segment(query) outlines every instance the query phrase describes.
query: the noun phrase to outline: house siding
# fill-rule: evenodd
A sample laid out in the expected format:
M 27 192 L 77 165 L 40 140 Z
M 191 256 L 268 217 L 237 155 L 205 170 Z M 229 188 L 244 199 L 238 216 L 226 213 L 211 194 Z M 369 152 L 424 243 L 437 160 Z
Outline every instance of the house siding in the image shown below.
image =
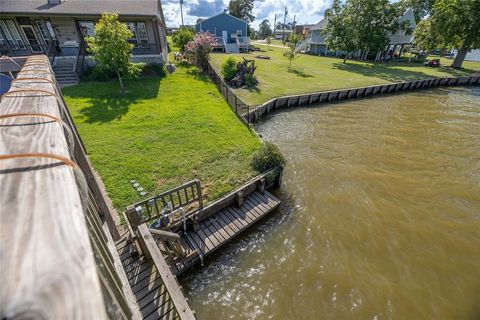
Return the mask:
M 247 22 L 243 21 L 224 13 L 203 21 L 197 24 L 196 27 L 197 31 L 209 32 L 213 34 L 217 37 L 222 37 L 222 31 L 227 31 L 228 35 L 228 42 L 232 42 L 232 34 L 236 34 L 239 29 L 242 33 L 242 37 L 247 37 Z

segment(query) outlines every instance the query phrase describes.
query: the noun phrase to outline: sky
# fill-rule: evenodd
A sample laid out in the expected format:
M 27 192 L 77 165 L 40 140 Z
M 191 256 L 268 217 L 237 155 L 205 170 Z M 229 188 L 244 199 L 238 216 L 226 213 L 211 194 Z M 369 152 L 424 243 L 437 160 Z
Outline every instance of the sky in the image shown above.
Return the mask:
M 333 0 L 291 0 L 287 1 L 271 0 L 255 0 L 255 5 L 253 13 L 255 20 L 251 25 L 258 30 L 258 25 L 265 19 L 269 20 L 273 27 L 275 12 L 277 15 L 277 21 L 283 20 L 283 15 L 285 4 L 288 8 L 287 22 L 292 22 L 295 14 L 296 24 L 314 24 L 320 21 L 323 17 L 323 13 L 330 5 Z M 183 12 L 184 16 L 184 23 L 188 25 L 194 25 L 198 18 L 206 18 L 221 13 L 224 9 L 228 7 L 229 0 L 184 0 Z M 179 0 L 162 0 L 162 5 L 166 21 L 167 27 L 176 27 L 181 25 L 180 8 Z

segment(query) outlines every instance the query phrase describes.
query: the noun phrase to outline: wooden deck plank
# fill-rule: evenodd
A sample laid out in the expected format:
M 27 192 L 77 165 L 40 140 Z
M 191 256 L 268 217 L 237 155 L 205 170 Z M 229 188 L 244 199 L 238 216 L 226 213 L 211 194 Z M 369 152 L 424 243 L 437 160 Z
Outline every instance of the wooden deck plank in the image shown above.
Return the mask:
M 216 214 L 216 219 L 217 223 L 220 223 L 221 221 L 221 224 L 226 233 L 228 233 L 229 237 L 233 237 L 237 234 L 236 233 L 233 227 L 233 223 L 226 217 L 222 209 L 222 212 L 217 215 Z
M 234 233 L 234 236 L 236 236 L 238 232 L 242 231 L 241 230 L 241 227 L 237 226 L 238 225 L 234 222 L 234 218 L 230 215 L 228 213 L 226 210 L 222 210 L 222 214 L 218 216 L 227 223 L 230 228 Z
M 216 248 L 218 246 L 226 240 L 220 233 L 220 231 L 217 226 L 213 223 L 213 218 L 209 218 L 205 224 L 203 225 L 207 228 L 208 228 L 211 234 L 209 237 L 215 245 Z
M 194 234 L 196 234 L 201 240 L 204 244 L 206 249 L 205 252 L 206 255 L 210 250 L 214 248 L 214 245 L 209 238 L 210 232 L 207 230 L 202 229 L 204 228 L 199 228 L 199 230 L 198 231 L 193 233 Z

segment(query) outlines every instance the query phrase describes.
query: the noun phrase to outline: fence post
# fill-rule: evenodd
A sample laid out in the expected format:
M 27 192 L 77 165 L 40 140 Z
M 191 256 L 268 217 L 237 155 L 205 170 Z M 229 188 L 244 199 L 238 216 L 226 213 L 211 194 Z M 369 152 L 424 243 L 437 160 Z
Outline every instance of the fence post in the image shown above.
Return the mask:
M 237 95 L 234 95 L 235 107 L 235 113 L 238 114 L 237 108 L 238 110 L 237 103 Z

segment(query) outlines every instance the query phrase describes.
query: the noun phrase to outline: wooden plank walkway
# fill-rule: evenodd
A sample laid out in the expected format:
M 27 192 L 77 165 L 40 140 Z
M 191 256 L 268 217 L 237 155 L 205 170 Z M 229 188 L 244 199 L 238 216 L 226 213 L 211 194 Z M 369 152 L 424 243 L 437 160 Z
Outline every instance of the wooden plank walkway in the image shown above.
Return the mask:
M 267 191 L 261 192 L 255 191 L 247 196 L 241 208 L 233 205 L 221 210 L 200 223 L 197 231 L 189 230 L 185 233 L 182 231 L 178 233 L 181 235 L 181 244 L 187 255 L 197 250 L 200 253 L 190 258 L 175 262 L 171 264 L 172 274 L 179 275 L 230 241 L 258 221 L 277 208 L 281 201 Z
M 143 319 L 153 320 L 162 319 L 180 319 L 170 295 L 152 259 L 134 253 L 134 245 L 130 240 L 129 236 L 127 235 L 116 243 L 116 248 L 129 283 L 131 287 Z

